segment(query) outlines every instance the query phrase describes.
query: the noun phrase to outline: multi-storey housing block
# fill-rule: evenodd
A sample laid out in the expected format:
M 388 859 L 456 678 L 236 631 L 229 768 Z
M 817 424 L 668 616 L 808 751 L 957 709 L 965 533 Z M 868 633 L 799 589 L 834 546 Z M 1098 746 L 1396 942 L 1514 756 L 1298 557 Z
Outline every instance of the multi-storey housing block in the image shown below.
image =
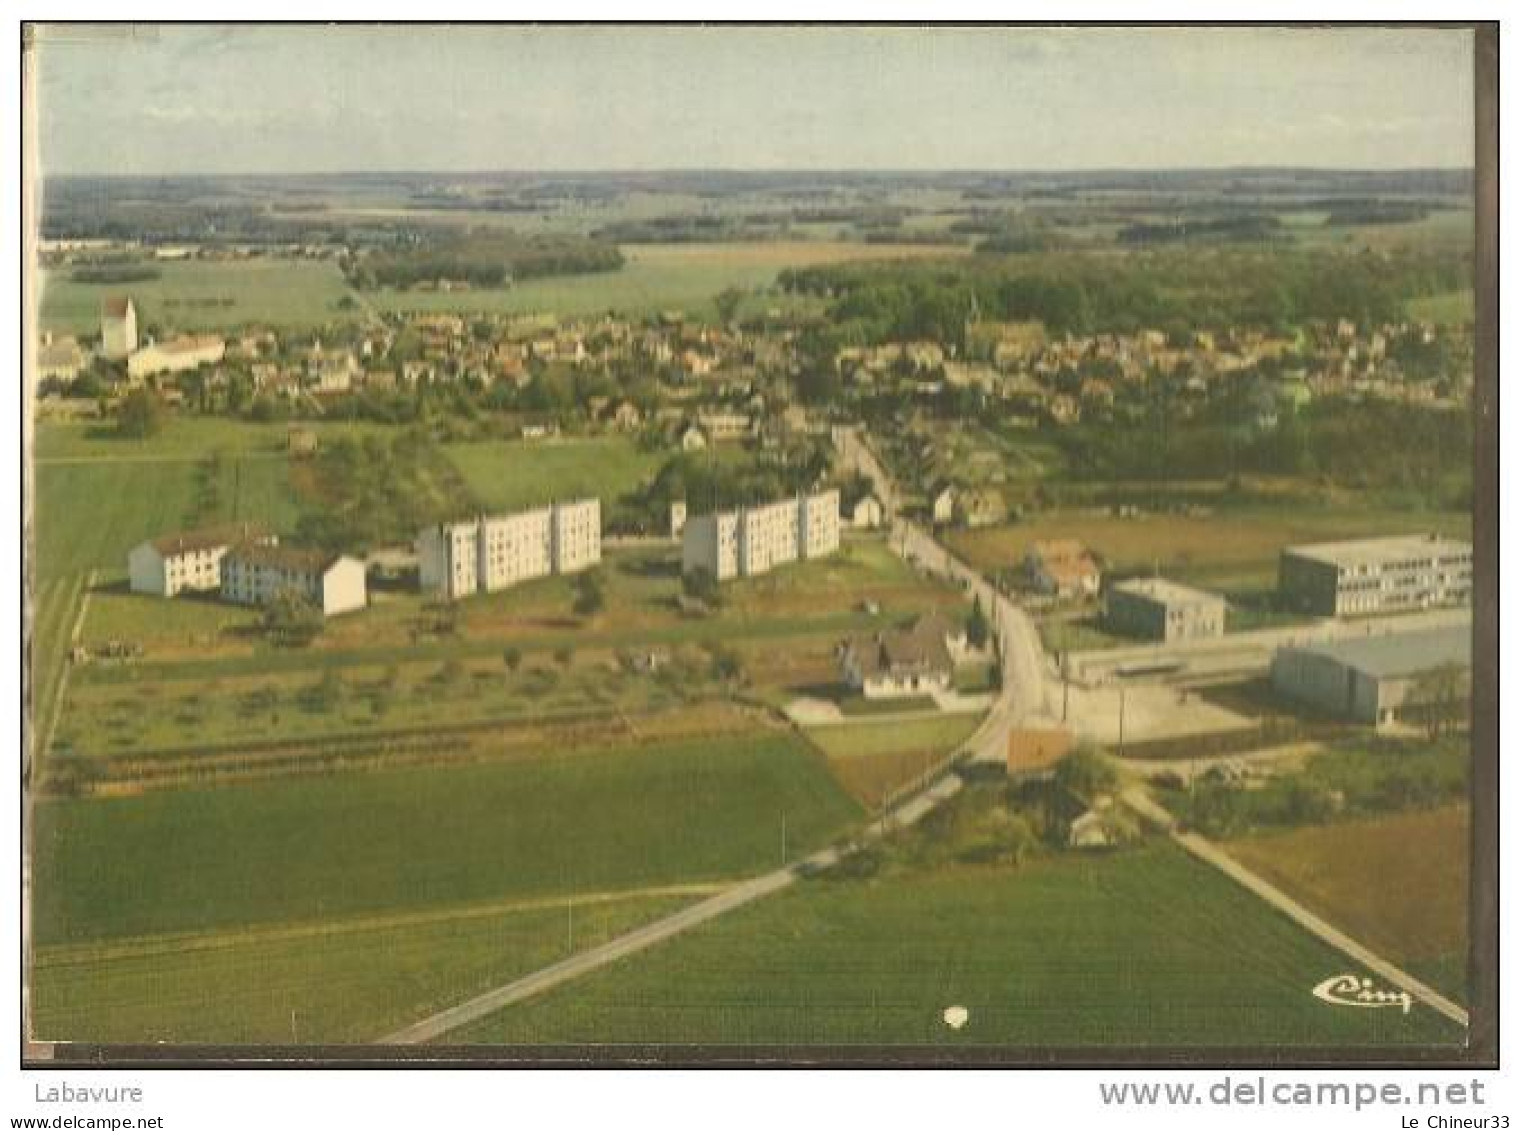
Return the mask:
M 496 515 L 426 527 L 416 538 L 421 589 L 451 599 L 502 589 L 532 578 L 581 571 L 601 561 L 601 501 L 591 498 L 503 515 Z

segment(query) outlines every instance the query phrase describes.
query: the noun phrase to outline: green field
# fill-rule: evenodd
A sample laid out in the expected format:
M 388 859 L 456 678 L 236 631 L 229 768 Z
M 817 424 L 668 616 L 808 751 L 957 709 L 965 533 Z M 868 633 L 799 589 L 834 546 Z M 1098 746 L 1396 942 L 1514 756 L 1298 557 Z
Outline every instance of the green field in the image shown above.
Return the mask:
M 170 415 L 159 433 L 144 440 L 118 438 L 109 426 L 98 423 L 42 423 L 37 427 L 35 456 L 43 464 L 74 461 L 133 462 L 171 462 L 202 459 L 216 453 L 223 455 L 285 457 L 290 425 L 282 423 L 263 424 L 215 416 Z M 320 441 L 336 437 L 394 433 L 394 429 L 381 425 L 347 422 L 302 421 L 298 427 L 314 432 Z
M 474 495 L 486 507 L 493 510 L 525 507 L 590 495 L 600 497 L 604 507 L 650 480 L 669 454 L 642 450 L 631 440 L 619 436 L 537 442 L 485 441 L 447 444 L 444 449 Z
M 36 954 L 32 987 L 33 1035 L 39 1038 L 108 1043 L 197 1043 L 242 1044 L 368 1043 L 403 1026 L 678 909 L 690 896 L 642 893 L 625 898 L 503 909 L 466 907 L 399 922 L 383 920 L 325 924 L 309 930 L 224 933 L 165 940 L 44 948 Z
M 255 259 L 243 261 L 197 261 L 156 263 L 162 274 L 157 279 L 110 285 L 75 283 L 64 272 L 44 273 L 39 322 L 44 329 L 87 335 L 99 333 L 101 304 L 106 295 L 131 295 L 137 308 L 139 332 L 145 335 L 153 326 L 191 331 L 257 325 L 294 329 L 309 328 L 337 320 L 355 320 L 361 312 L 340 310 L 337 303 L 349 290 L 336 264 L 288 259 Z
M 934 718 L 876 723 L 851 723 L 811 728 L 807 737 L 831 757 L 845 758 L 854 756 L 926 750 L 945 752 L 952 750 L 972 734 L 981 722 L 981 714 L 970 713 Z
M 625 265 L 618 271 L 533 280 L 509 288 L 451 292 L 381 291 L 368 296 L 379 310 L 417 312 L 552 313 L 568 317 L 613 311 L 635 316 L 677 309 L 693 316 L 711 316 L 713 296 L 730 287 L 746 290 L 770 287 L 781 269 L 852 260 L 942 256 L 964 249 L 825 241 L 774 241 L 736 244 L 643 244 L 623 246 Z
M 1321 979 L 1345 970 L 1347 962 L 1250 895 L 1166 843 L 1109 856 L 1063 857 L 1018 869 L 970 868 L 862 882 L 821 880 L 790 891 L 444 1038 L 451 1043 L 559 1043 L 842 1044 L 954 1046 L 1000 1045 L 1031 1049 L 1094 1046 L 1322 1046 L 1457 1043 L 1459 1030 L 1422 1007 L 1414 1011 L 1337 1009 L 1315 1000 L 1310 991 Z M 942 1011 L 955 1004 L 969 1010 L 969 1021 L 959 1032 L 945 1026 Z
M 41 801 L 35 817 L 34 935 L 39 945 L 391 912 L 484 900 L 600 891 L 743 875 L 776 865 L 783 817 L 791 850 L 798 853 L 832 839 L 860 812 L 828 775 L 822 759 L 789 736 L 760 734 L 750 738 L 551 753 L 523 761 L 277 780 L 218 789 L 186 789 L 124 798 Z
M 1471 324 L 1474 319 L 1474 291 L 1462 290 L 1434 295 L 1410 301 L 1406 307 L 1411 318 L 1440 324 Z

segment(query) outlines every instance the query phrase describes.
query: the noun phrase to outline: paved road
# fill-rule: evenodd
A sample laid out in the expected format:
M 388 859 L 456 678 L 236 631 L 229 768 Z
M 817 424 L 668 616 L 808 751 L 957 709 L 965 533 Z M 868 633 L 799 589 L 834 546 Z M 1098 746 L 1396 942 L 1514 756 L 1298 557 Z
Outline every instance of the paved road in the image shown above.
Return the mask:
M 745 882 L 585 952 L 538 971 L 381 1038 L 377 1043 L 389 1045 L 414 1045 L 432 1041 L 510 1005 L 535 997 L 574 979 L 656 945 L 700 925 L 788 887 L 808 873 L 837 864 L 844 854 L 840 849 L 828 847 L 796 863 Z M 892 830 L 910 826 L 961 789 L 961 781 L 954 776 L 942 779 L 931 788 L 908 801 L 871 826 L 862 837 L 873 841 Z
M 1133 788 L 1124 793 L 1122 801 L 1145 819 L 1167 831 L 1174 841 L 1196 858 L 1220 871 L 1241 886 L 1286 915 L 1300 926 L 1381 979 L 1464 1027 L 1470 1023 L 1467 1011 L 1431 987 L 1401 969 L 1309 910 L 1285 893 L 1242 865 L 1204 836 L 1180 831 L 1174 817 L 1141 789 Z
M 1003 685 L 984 722 L 965 744 L 971 760 L 1003 763 L 1006 758 L 1008 735 L 1013 728 L 1036 720 L 1050 721 L 1047 705 L 1055 673 L 1032 620 L 1018 605 L 992 587 L 983 576 L 936 541 L 931 532 L 899 515 L 899 495 L 894 481 L 856 429 L 838 429 L 835 437 L 841 464 L 869 477 L 891 521 L 889 543 L 896 552 L 928 571 L 946 577 L 980 600 L 996 629 L 1002 663 Z

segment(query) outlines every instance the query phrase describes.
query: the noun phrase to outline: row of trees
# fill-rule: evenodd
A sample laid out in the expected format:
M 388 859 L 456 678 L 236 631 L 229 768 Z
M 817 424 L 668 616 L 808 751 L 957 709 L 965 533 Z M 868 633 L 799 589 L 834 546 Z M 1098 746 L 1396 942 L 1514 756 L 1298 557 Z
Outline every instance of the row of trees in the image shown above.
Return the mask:
M 781 272 L 778 282 L 785 290 L 832 298 L 831 324 L 825 331 L 832 346 L 919 338 L 964 347 L 966 324 L 973 318 L 1040 321 L 1053 333 L 1131 332 L 1144 328 L 1187 330 L 1250 327 L 1279 331 L 1310 321 L 1386 322 L 1400 318 L 1405 299 L 1468 287 L 1472 271 L 1470 255 L 1443 250 L 1384 254 L 1212 247 L 1205 250 L 1160 250 L 1128 254 L 986 255 L 967 260 L 833 264 Z

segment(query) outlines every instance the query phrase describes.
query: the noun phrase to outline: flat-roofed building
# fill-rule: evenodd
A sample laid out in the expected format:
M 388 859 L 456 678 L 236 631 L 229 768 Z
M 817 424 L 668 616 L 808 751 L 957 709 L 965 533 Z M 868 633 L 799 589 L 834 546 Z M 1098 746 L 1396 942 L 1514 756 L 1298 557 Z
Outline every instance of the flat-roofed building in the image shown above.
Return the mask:
M 730 580 L 740 575 L 739 560 L 739 511 L 724 511 L 688 518 L 683 527 L 682 560 L 683 574 L 691 574 L 704 569 L 717 581 Z
M 553 514 L 550 507 L 542 507 L 510 515 L 485 517 L 479 520 L 477 547 L 477 582 L 480 589 L 487 592 L 505 588 L 525 580 L 547 576 L 553 572 Z
M 246 605 L 266 605 L 284 593 L 294 592 L 309 601 L 327 617 L 364 608 L 367 604 L 366 566 L 358 559 L 322 550 L 245 543 L 229 550 L 220 563 L 220 589 L 223 600 Z
M 1115 631 L 1139 638 L 1167 642 L 1208 638 L 1222 636 L 1225 630 L 1226 602 L 1222 596 L 1160 578 L 1125 580 L 1110 586 L 1105 597 L 1105 624 Z
M 552 544 L 553 570 L 558 573 L 572 573 L 587 569 L 599 563 L 601 559 L 601 513 L 600 500 L 595 497 L 557 504 L 552 507 Z
M 1436 535 L 1409 535 L 1344 541 L 1292 547 L 1282 550 L 1279 566 L 1279 597 L 1286 608 L 1327 616 L 1355 616 L 1407 611 L 1470 602 L 1472 581 L 1472 544 Z
M 1419 683 L 1426 674 L 1445 667 L 1459 673 L 1465 685 L 1471 666 L 1471 624 L 1354 638 L 1307 646 L 1280 648 L 1272 660 L 1271 675 L 1274 688 L 1284 696 L 1337 716 L 1380 726 L 1396 721 L 1405 706 L 1419 706 Z
M 449 599 L 467 596 L 478 590 L 479 520 L 465 522 L 442 523 L 422 529 L 416 541 L 421 590 Z
M 794 499 L 687 518 L 683 532 L 682 573 L 705 570 L 719 581 L 765 573 L 779 565 L 833 554 L 840 547 L 838 491 L 832 489 Z
M 511 513 L 425 527 L 416 538 L 420 586 L 424 591 L 450 599 L 501 589 L 530 579 L 585 570 L 601 561 L 601 511 L 599 499 L 589 498 Z
M 229 550 L 240 543 L 274 545 L 277 538 L 261 524 L 239 523 L 168 534 L 141 543 L 128 552 L 129 587 L 132 591 L 164 597 L 172 597 L 183 591 L 216 591 L 220 585 L 220 561 Z
M 840 497 L 837 488 L 801 497 L 798 502 L 798 532 L 800 556 L 807 559 L 829 555 L 837 551 L 840 544 Z

